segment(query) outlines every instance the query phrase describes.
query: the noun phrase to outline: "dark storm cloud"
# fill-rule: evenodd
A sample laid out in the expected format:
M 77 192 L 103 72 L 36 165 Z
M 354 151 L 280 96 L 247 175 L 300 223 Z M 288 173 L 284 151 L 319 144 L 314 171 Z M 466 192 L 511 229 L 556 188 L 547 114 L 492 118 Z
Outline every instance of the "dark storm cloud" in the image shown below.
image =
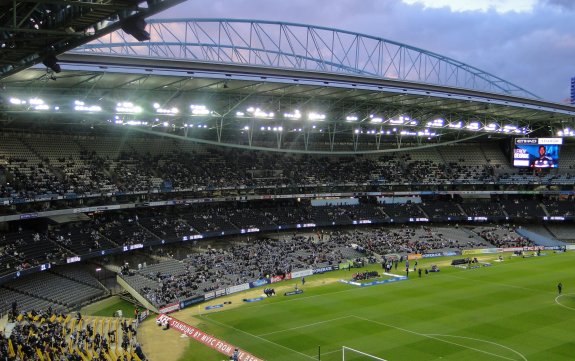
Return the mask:
M 544 4 L 545 3 L 567 9 L 571 10 L 575 10 L 575 1 L 571 0 L 544 0 Z
M 162 14 L 163 18 L 182 17 L 211 17 L 260 19 L 293 22 L 331 27 L 363 33 L 404 43 L 447 56 L 474 66 L 518 85 L 548 100 L 561 101 L 569 96 L 569 78 L 575 75 L 575 64 L 572 59 L 575 55 L 575 36 L 572 30 L 574 0 L 541 0 L 531 12 L 516 12 L 498 13 L 493 10 L 485 12 L 453 12 L 446 8 L 425 8 L 421 5 L 407 5 L 398 0 L 379 1 L 375 0 L 300 0 L 282 1 L 260 0 L 190 0 L 185 3 Z

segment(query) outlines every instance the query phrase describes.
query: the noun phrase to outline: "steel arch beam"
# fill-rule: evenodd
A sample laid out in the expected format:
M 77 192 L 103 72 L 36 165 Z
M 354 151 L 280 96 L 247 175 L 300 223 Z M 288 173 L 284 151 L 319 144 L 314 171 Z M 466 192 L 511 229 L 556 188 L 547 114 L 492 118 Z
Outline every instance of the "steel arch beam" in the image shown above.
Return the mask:
M 283 22 L 251 20 L 225 19 L 149 19 L 151 42 L 134 43 L 121 32 L 111 34 L 75 50 L 83 52 L 136 56 L 153 56 L 165 59 L 185 59 L 206 62 L 249 65 L 333 73 L 364 75 L 377 78 L 398 80 L 469 89 L 539 99 L 536 95 L 510 82 L 475 67 L 436 53 L 382 38 L 325 27 Z

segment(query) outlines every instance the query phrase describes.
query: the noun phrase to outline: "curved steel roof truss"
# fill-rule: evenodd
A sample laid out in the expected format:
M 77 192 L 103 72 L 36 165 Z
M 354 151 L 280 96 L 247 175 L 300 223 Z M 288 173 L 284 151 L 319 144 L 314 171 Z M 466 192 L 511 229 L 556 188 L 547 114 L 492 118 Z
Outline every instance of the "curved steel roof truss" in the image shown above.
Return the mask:
M 134 42 L 121 32 L 112 33 L 80 48 L 75 51 L 121 55 L 134 55 L 173 59 L 184 59 L 205 62 L 248 65 L 331 73 L 341 73 L 438 85 L 533 98 L 538 98 L 536 95 L 514 84 L 482 70 L 442 55 L 386 39 L 325 27 L 269 21 L 222 19 L 150 19 L 151 42 Z

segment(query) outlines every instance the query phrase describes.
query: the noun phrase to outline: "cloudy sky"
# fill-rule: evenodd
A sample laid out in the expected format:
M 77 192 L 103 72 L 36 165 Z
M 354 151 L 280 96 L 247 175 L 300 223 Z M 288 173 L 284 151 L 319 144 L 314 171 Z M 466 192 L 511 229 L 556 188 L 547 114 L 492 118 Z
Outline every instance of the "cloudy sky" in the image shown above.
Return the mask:
M 570 78 L 575 75 L 575 0 L 288 0 L 187 0 L 186 2 L 157 16 L 163 18 L 220 18 L 237 18 L 285 21 L 324 26 L 358 32 L 400 42 L 445 55 L 501 77 L 530 91 L 547 100 L 563 102 L 568 100 L 570 92 Z

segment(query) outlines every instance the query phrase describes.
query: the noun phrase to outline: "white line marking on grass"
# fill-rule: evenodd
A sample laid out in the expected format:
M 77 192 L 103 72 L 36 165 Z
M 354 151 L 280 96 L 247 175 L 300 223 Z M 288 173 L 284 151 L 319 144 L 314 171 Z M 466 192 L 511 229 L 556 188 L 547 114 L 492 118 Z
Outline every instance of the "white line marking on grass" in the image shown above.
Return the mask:
M 342 352 L 341 349 L 336 349 L 336 350 L 325 352 L 321 352 L 321 356 L 330 355 L 328 354 L 339 353 L 337 352 L 341 353 Z M 314 356 L 316 355 L 311 355 Z
M 575 308 L 569 306 L 563 305 L 563 304 L 559 302 L 559 298 L 561 298 L 563 296 L 575 295 L 575 293 L 567 293 L 569 294 L 564 294 L 558 295 L 555 299 L 555 303 L 560 306 L 566 308 L 566 309 L 575 310 Z
M 274 342 L 248 332 L 229 325 L 213 320 L 203 315 L 199 316 L 209 322 L 211 322 L 217 324 L 221 326 L 226 327 L 235 331 L 240 332 L 258 339 L 265 342 L 270 343 L 285 349 L 303 356 L 310 359 L 315 360 L 316 360 L 316 358 L 290 348 L 280 344 Z
M 349 315 L 341 317 L 327 320 L 326 320 L 313 323 L 295 327 L 275 331 L 258 335 L 260 337 L 284 332 L 294 330 L 310 327 L 317 325 L 331 322 L 343 319 L 354 317 L 355 316 Z
M 492 344 L 506 349 L 516 354 L 521 357 L 524 361 L 528 361 L 526 357 L 524 355 L 517 351 L 511 348 L 498 343 L 486 340 L 484 340 L 477 338 L 462 336 L 443 334 L 427 334 L 428 336 L 445 337 L 449 337 L 465 339 L 473 340 L 486 343 Z
M 400 327 L 369 319 L 360 316 L 354 315 L 358 319 L 377 324 L 387 327 L 395 329 L 408 333 L 414 334 L 419 336 L 436 340 L 442 342 L 454 345 L 471 350 L 504 359 L 512 361 L 517 361 L 517 360 L 504 356 L 493 353 L 483 350 L 464 345 L 454 342 L 442 339 L 438 337 L 431 335 L 421 333 Z M 526 361 L 528 360 L 522 355 L 520 356 Z

